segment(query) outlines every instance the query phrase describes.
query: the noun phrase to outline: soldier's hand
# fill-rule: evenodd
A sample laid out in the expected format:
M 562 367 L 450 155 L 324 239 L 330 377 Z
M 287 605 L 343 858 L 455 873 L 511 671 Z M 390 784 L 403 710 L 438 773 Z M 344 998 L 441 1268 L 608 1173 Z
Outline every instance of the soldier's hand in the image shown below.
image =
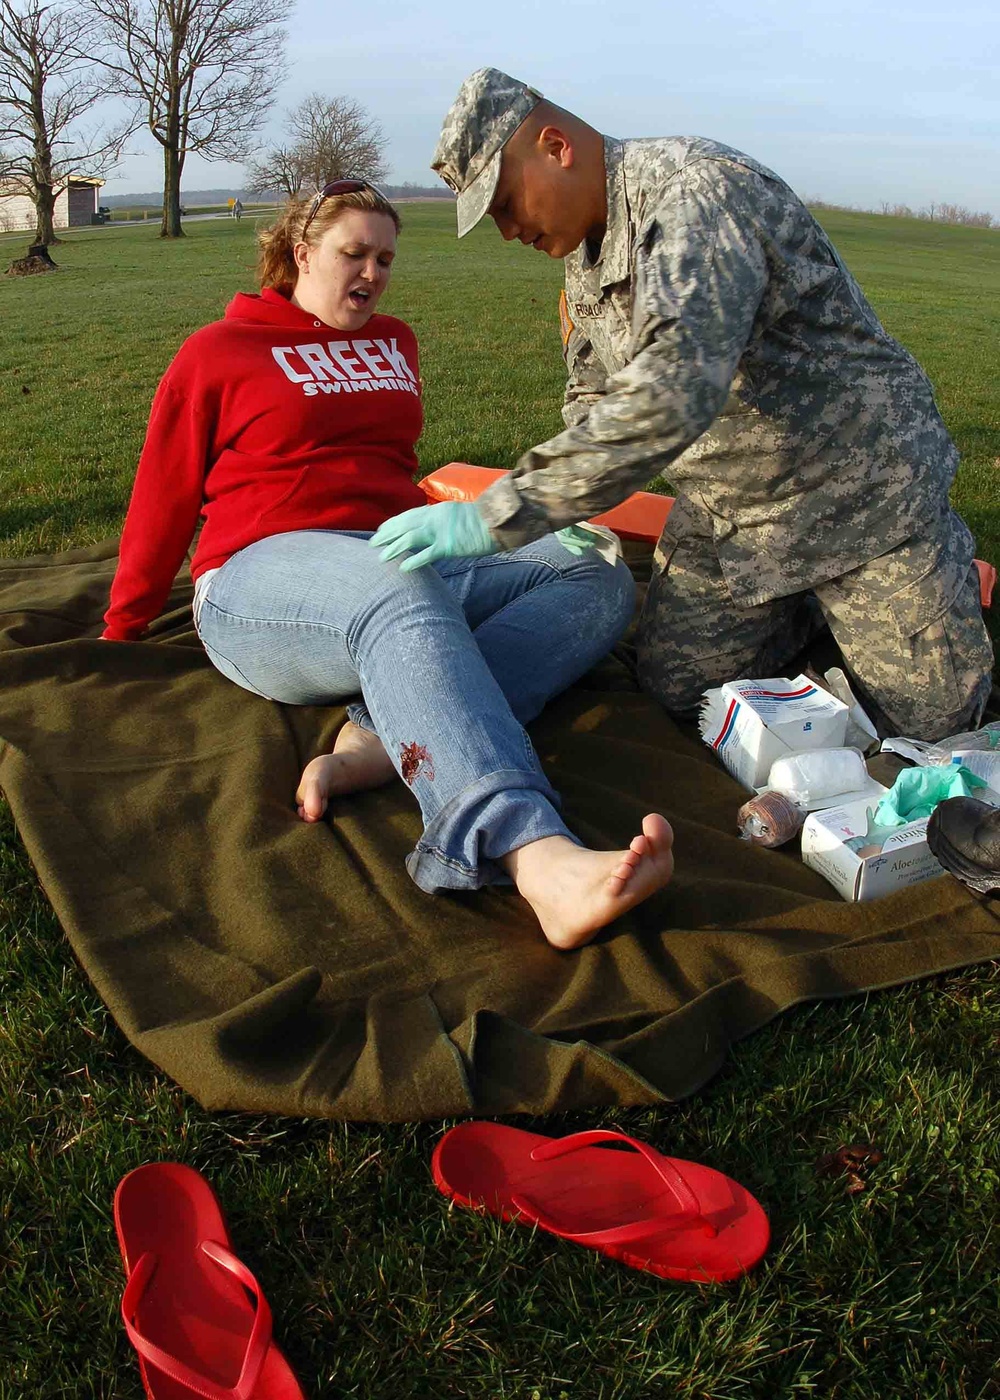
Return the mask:
M 441 502 L 403 512 L 383 523 L 369 541 L 370 545 L 381 550 L 380 558 L 386 563 L 409 551 L 418 551 L 400 565 L 400 572 L 410 572 L 438 559 L 452 557 L 477 557 L 499 552 L 502 546 L 494 539 L 473 502 Z
M 577 525 L 572 525 L 555 532 L 557 540 L 573 555 L 580 556 L 587 550 L 596 548 L 601 540 L 594 532 Z

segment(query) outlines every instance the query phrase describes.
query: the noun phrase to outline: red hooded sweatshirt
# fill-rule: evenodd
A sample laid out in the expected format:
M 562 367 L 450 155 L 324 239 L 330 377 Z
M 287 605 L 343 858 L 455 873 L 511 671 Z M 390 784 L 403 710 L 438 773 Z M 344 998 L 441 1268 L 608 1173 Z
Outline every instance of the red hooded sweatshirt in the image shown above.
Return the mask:
M 304 529 L 372 529 L 399 512 L 428 502 L 413 478 L 418 463 L 413 449 L 422 427 L 417 345 L 411 328 L 398 319 L 376 313 L 358 333 L 340 332 L 298 308 L 273 289 L 258 295 L 238 294 L 226 309 L 225 318 L 196 332 L 184 342 L 158 387 L 125 521 L 104 636 L 113 640 L 134 640 L 161 611 L 193 537 L 200 512 L 204 524 L 190 569 L 194 579 L 251 543 L 274 534 Z

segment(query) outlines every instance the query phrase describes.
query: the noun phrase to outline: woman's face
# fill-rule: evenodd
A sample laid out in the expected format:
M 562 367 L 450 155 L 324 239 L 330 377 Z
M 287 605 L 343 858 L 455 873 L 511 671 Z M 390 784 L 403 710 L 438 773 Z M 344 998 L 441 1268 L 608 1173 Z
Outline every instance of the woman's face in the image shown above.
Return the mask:
M 314 246 L 301 242 L 295 245 L 294 252 L 298 275 L 291 299 L 293 303 L 336 329 L 355 331 L 361 329 L 374 313 L 388 282 L 396 248 L 396 230 L 392 219 L 385 213 L 348 209 L 324 233 L 320 242 Z

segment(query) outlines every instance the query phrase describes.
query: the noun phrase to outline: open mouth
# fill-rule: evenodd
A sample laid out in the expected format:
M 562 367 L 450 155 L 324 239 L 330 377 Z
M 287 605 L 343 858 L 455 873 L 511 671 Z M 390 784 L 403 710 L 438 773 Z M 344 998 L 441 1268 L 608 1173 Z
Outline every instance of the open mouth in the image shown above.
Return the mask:
M 352 305 L 361 310 L 368 305 L 372 294 L 368 291 L 363 289 L 353 289 L 349 294 L 349 299 Z

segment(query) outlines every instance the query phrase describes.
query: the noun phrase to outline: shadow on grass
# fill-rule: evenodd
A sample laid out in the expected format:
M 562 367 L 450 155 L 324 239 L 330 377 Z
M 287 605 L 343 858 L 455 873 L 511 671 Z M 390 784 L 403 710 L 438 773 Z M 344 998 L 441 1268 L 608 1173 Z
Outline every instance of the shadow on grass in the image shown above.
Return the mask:
M 120 489 L 112 482 L 98 485 L 88 483 L 88 495 L 64 499 L 43 498 L 12 501 L 0 507 L 0 555 L 17 556 L 55 552 L 79 546 L 83 533 L 94 541 L 121 535 L 122 507 Z M 68 543 L 75 536 L 78 544 Z

